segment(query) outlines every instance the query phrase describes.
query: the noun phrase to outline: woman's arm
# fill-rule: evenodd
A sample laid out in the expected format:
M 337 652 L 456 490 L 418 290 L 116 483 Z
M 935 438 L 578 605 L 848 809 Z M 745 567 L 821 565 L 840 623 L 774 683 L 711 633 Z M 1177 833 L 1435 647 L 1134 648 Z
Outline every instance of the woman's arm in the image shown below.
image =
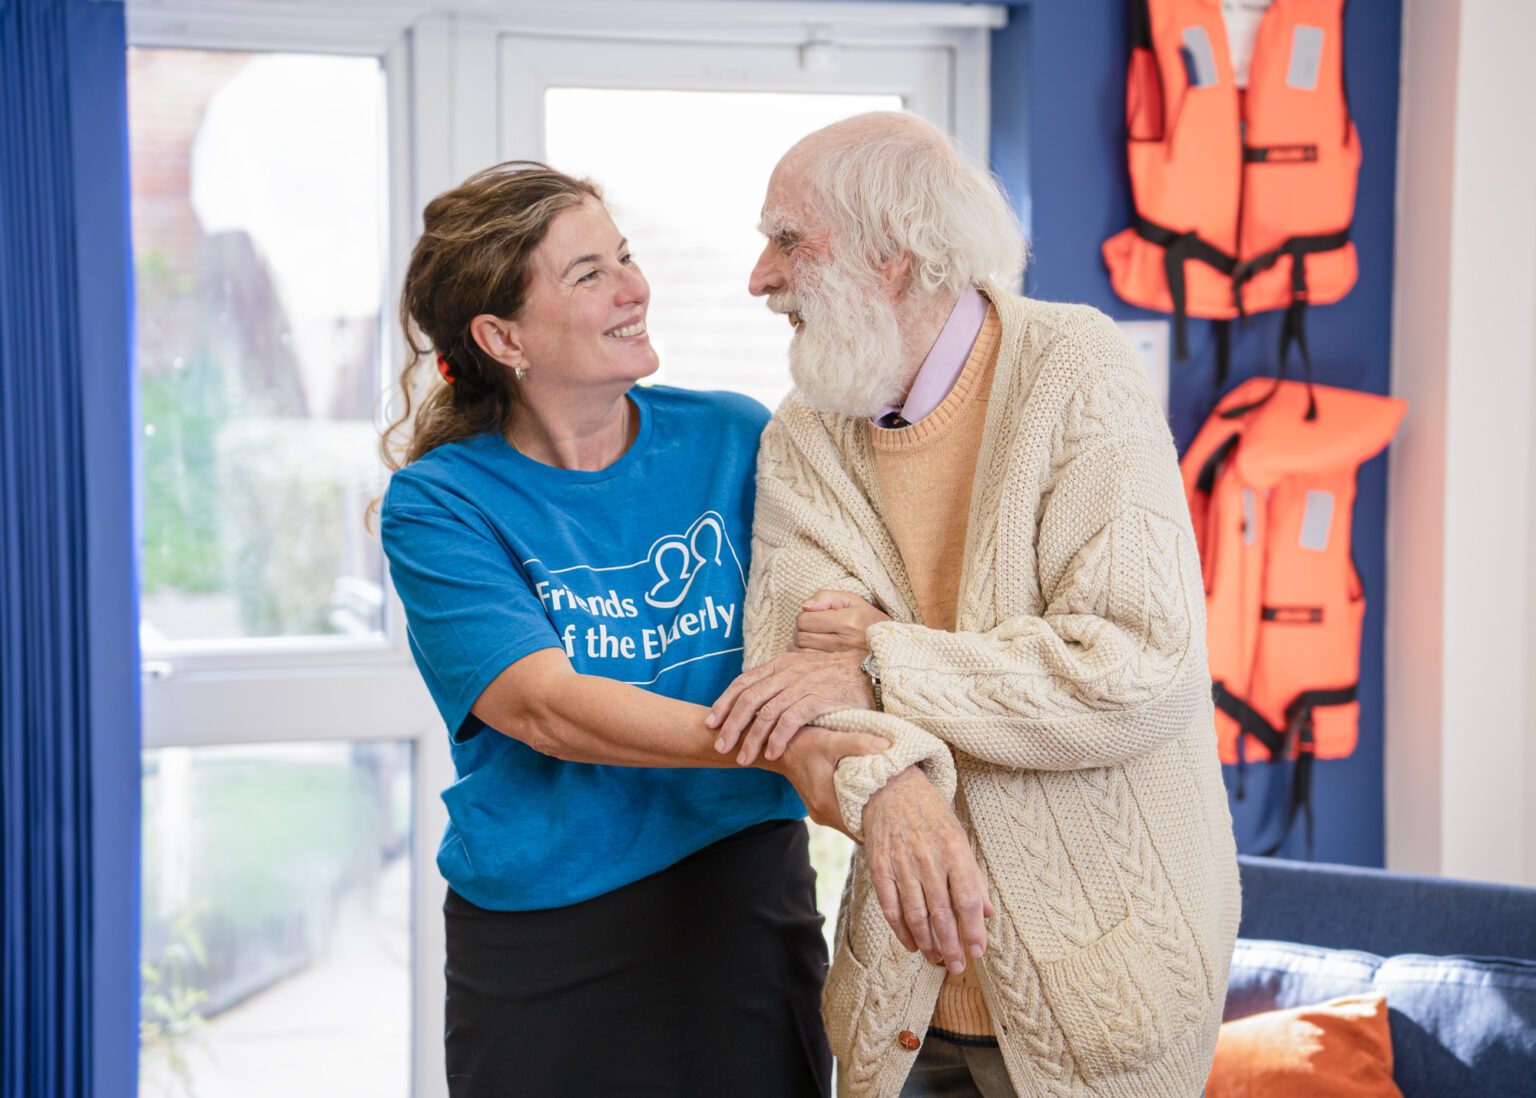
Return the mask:
M 735 767 L 735 760 L 714 750 L 715 733 L 705 726 L 706 707 L 659 695 L 611 679 L 577 673 L 562 650 L 553 648 L 533 652 L 504 669 L 473 704 L 472 713 L 491 728 L 544 754 L 570 762 L 639 767 Z M 790 779 L 816 822 L 845 830 L 832 778 L 838 762 L 848 756 L 877 754 L 889 747 L 889 742 L 875 735 L 810 727 L 797 737 L 792 749 L 776 760 L 763 760 L 757 765 Z
M 731 762 L 712 749 L 714 734 L 704 725 L 705 707 L 656 694 L 615 680 L 576 672 L 562 649 L 552 648 L 532 652 L 504 669 L 476 700 L 471 711 L 488 726 L 549 756 L 573 762 L 642 767 L 722 767 Z

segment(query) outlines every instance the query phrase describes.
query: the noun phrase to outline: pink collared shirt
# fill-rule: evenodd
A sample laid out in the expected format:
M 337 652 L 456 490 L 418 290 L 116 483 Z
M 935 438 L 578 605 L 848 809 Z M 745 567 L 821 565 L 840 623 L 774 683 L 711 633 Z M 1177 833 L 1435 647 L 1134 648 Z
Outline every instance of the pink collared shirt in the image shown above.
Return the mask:
M 902 406 L 883 409 L 872 421 L 878 426 L 889 426 L 889 415 L 896 412 L 903 422 L 897 426 L 914 424 L 932 413 L 952 390 L 961 373 L 985 321 L 989 306 L 987 299 L 973 286 L 960 295 L 950 315 L 919 370 Z

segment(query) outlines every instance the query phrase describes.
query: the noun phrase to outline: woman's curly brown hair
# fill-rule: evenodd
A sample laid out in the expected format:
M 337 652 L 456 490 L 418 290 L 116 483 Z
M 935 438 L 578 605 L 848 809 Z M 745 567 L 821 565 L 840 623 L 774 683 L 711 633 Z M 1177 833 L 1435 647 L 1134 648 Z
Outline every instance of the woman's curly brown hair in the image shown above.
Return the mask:
M 535 161 L 511 161 L 478 171 L 457 187 L 434 198 L 424 210 L 424 229 L 412 252 L 400 301 L 400 320 L 409 354 L 399 382 L 404 401 L 402 413 L 382 432 L 381 453 L 390 470 L 398 470 L 441 445 L 490 430 L 506 430 L 518 395 L 512 371 L 485 354 L 473 340 L 469 324 L 480 314 L 516 319 L 526 301 L 532 257 L 558 213 L 589 199 L 602 200 L 601 190 L 592 181 L 574 178 Z M 437 355 L 445 356 L 456 381 L 448 385 L 437 370 Z

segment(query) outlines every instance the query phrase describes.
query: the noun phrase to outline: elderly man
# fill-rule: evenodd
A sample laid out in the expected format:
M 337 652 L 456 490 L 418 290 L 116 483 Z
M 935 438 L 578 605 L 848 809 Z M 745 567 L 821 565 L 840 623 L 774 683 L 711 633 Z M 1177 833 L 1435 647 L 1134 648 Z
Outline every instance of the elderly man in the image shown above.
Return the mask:
M 774 757 L 804 724 L 878 732 L 893 741 L 885 755 L 843 760 L 835 776 L 839 824 L 861 843 L 847 883 L 823 1008 L 844 1094 L 1198 1095 L 1211 1063 L 1239 910 L 1235 850 L 1216 755 L 1204 638 L 1202 578 L 1169 431 L 1144 374 L 1114 324 L 1093 308 L 1031 301 L 1000 289 L 1023 265 L 1016 223 L 991 177 L 963 163 L 939 131 L 905 114 L 860 116 L 808 136 L 785 155 L 770 179 L 760 227 L 768 239 L 749 286 L 794 326 L 790 368 L 797 387 L 763 435 L 747 620 L 747 667 L 711 711 L 719 750 Z

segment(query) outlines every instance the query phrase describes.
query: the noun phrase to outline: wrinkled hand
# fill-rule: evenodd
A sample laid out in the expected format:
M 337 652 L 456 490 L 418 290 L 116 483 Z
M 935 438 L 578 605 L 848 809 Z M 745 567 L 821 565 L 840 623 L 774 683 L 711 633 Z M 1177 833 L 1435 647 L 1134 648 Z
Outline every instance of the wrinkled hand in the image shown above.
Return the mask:
M 985 920 L 994 914 L 984 874 L 977 863 L 965 833 L 950 805 L 915 766 L 897 775 L 869 800 L 863 811 L 865 849 L 872 881 L 885 918 L 908 952 L 920 951 L 933 963 L 945 963 L 952 973 L 963 972 L 967 957 L 979 957 L 986 948 Z
M 851 651 L 867 651 L 867 631 L 870 625 L 891 620 L 887 615 L 859 596 L 847 592 L 832 590 L 819 590 L 806 602 L 797 618 L 793 644 L 796 649 L 828 652 Z
M 740 747 L 737 763 L 752 766 L 761 751 L 768 761 L 779 758 L 798 730 L 828 713 L 849 709 L 873 709 L 874 700 L 871 682 L 861 669 L 862 656 L 857 652 L 835 653 L 792 651 L 737 677 L 716 702 L 705 720 L 708 727 L 720 730 L 714 746 L 722 755 Z
M 779 763 L 771 767 L 789 779 L 804 803 L 811 820 L 847 834 L 834 787 L 833 778 L 838 762 L 847 756 L 877 754 L 889 748 L 890 742 L 881 737 L 863 733 L 838 732 L 811 726 L 794 738 Z

